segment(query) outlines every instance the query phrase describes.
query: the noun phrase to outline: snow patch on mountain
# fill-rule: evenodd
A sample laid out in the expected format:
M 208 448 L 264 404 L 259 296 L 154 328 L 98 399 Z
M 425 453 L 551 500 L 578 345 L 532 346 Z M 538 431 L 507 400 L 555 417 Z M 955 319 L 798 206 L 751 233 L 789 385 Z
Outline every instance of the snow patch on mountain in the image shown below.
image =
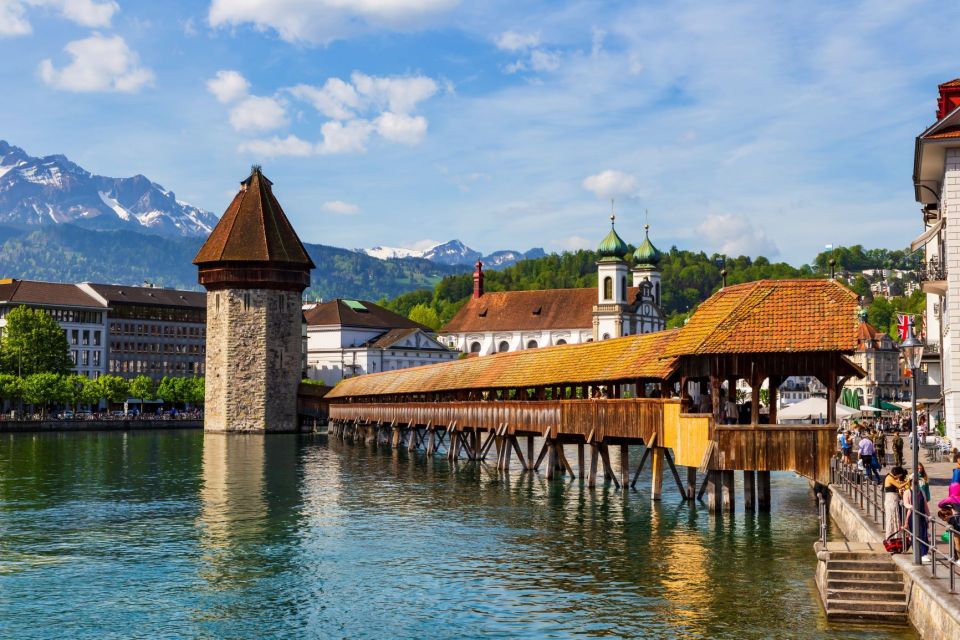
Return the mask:
M 546 255 L 542 248 L 535 248 L 525 252 L 510 250 L 500 250 L 484 256 L 479 252 L 465 245 L 459 240 L 454 239 L 422 250 L 396 247 L 378 246 L 366 249 L 357 249 L 356 251 L 379 259 L 420 258 L 426 259 L 436 263 L 451 266 L 473 266 L 477 260 L 481 260 L 487 268 L 494 269 L 506 268 L 522 260 L 542 257 Z
M 0 140 L 0 224 L 18 227 L 72 223 L 95 229 L 126 229 L 169 236 L 207 236 L 218 221 L 216 215 L 177 199 L 174 193 L 140 175 L 127 178 L 114 178 L 92 174 L 61 155 L 52 155 L 39 158 L 30 156 L 22 149 Z

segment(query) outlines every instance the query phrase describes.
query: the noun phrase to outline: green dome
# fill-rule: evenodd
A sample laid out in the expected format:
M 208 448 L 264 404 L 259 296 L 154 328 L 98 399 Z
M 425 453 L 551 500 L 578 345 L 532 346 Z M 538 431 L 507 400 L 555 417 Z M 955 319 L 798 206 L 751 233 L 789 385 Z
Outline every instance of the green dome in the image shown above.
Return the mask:
M 629 247 L 616 232 L 614 226 L 615 216 L 611 214 L 611 228 L 609 232 L 600 244 L 597 250 L 602 257 L 609 257 L 622 258 L 629 252 Z
M 660 260 L 662 256 L 661 252 L 653 245 L 649 239 L 649 225 L 645 225 L 645 236 L 644 240 L 634 253 L 634 262 L 637 266 L 641 265 L 658 266 Z

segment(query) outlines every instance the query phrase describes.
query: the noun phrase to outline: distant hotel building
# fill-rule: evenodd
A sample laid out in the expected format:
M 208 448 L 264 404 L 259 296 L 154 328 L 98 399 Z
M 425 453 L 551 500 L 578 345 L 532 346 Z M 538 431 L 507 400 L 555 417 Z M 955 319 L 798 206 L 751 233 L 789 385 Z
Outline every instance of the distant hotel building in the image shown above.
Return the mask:
M 95 378 L 104 373 L 107 359 L 107 333 L 106 317 L 108 309 L 106 304 L 75 285 L 11 279 L 1 279 L 0 284 L 0 336 L 6 325 L 6 315 L 11 309 L 21 306 L 42 309 L 61 325 L 66 335 L 71 357 L 77 372 L 88 377 Z
M 307 374 L 309 378 L 322 381 L 331 387 L 342 379 L 363 374 L 400 369 L 453 360 L 460 355 L 439 343 L 431 329 L 368 301 L 334 299 L 327 302 L 304 305 L 307 336 Z
M 158 288 L 84 283 L 75 285 L 24 280 L 0 279 L 0 334 L 6 323 L 5 316 L 11 309 L 21 305 L 43 309 L 60 324 L 66 335 L 72 360 L 78 373 L 94 378 L 108 373 L 128 378 L 143 374 L 157 380 L 163 377 L 188 377 L 204 375 L 206 324 L 205 293 Z

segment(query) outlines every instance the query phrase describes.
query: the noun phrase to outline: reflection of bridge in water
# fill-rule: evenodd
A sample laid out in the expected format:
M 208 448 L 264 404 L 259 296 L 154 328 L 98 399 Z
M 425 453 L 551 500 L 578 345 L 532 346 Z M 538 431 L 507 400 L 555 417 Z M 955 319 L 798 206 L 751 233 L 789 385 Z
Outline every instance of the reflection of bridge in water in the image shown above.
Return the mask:
M 770 510 L 770 471 L 794 471 L 814 481 L 827 483 L 834 444 L 836 399 L 846 379 L 864 373 L 845 356 L 855 349 L 856 296 L 837 282 L 823 280 L 759 281 L 725 288 L 706 301 L 682 329 L 591 343 L 500 354 L 417 368 L 373 374 L 345 380 L 330 392 L 331 434 L 444 454 L 451 460 L 496 458 L 498 468 L 509 470 L 514 454 L 524 472 L 545 469 L 546 477 L 578 476 L 594 487 L 599 475 L 618 486 L 634 486 L 646 463 L 652 465 L 652 497 L 659 500 L 665 466 L 687 499 L 707 493 L 712 510 L 734 509 L 734 471 L 743 471 L 746 508 Z M 815 375 L 828 389 L 827 425 L 776 423 L 776 388 L 789 375 Z M 734 391 L 740 378 L 752 387 L 749 424 L 723 424 L 723 386 Z M 768 381 L 770 413 L 765 425 L 760 414 L 760 387 Z M 641 444 L 646 448 L 631 478 L 628 447 Z M 709 397 L 709 413 L 691 413 L 696 396 Z M 577 472 L 565 454 L 564 444 L 577 446 Z M 610 446 L 619 447 L 619 478 L 610 459 Z M 677 465 L 686 467 L 686 479 L 681 478 Z M 698 491 L 698 471 L 705 475 Z

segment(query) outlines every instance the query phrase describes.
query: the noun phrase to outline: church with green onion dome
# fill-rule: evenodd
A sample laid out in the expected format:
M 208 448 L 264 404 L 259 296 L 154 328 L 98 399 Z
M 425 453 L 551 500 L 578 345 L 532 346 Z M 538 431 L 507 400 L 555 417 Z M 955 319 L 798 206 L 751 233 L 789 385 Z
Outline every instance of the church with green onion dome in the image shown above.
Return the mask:
M 593 311 L 594 340 L 599 340 L 663 330 L 665 326 L 665 317 L 660 308 L 660 277 L 659 264 L 662 255 L 649 240 L 649 225 L 645 225 L 645 239 L 633 254 L 632 286 L 628 286 L 628 276 L 629 266 L 626 260 L 630 248 L 617 232 L 615 226 L 616 217 L 613 213 L 610 217 L 611 227 L 596 250 L 600 257 L 597 263 L 598 272 L 597 301 Z

